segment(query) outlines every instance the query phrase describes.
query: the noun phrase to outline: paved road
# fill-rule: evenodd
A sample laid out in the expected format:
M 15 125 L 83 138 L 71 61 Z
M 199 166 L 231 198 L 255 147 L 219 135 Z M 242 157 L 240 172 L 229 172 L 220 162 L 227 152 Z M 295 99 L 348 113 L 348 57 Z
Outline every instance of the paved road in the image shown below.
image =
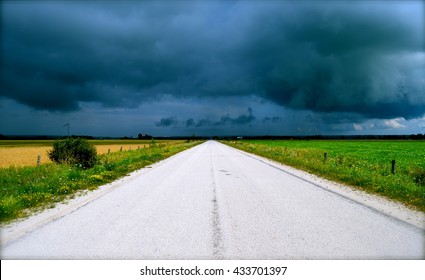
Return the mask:
M 1 251 L 2 259 L 15 258 L 72 259 L 322 259 L 424 259 L 424 230 L 362 204 L 318 184 L 291 174 L 279 166 L 213 141 L 208 142 L 181 153 L 136 175 L 127 182 L 74 211 L 6 244 Z

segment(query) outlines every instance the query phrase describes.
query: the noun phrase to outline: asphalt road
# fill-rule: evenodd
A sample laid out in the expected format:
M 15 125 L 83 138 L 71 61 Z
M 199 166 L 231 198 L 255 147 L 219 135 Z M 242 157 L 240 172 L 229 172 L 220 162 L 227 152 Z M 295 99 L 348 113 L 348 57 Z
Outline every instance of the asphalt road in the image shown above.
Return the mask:
M 1 259 L 425 259 L 425 233 L 424 229 L 390 213 L 392 205 L 385 211 L 379 210 L 382 200 L 365 199 L 363 195 L 329 186 L 325 181 L 316 180 L 280 165 L 234 149 L 214 141 L 204 143 L 133 175 L 89 202 L 34 228 L 29 232 L 3 243 L 1 250 Z

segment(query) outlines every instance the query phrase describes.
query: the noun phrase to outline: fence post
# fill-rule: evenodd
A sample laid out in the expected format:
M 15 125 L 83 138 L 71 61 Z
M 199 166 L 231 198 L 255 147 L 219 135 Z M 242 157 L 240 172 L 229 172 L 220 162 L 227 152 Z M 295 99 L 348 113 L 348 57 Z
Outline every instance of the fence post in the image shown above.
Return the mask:
M 140 146 L 138 146 L 138 151 L 140 148 Z
M 38 155 L 37 160 L 37 166 L 40 166 L 41 159 L 41 155 Z
M 110 148 L 108 148 L 108 155 L 110 152 Z
M 122 148 L 123 148 L 121 145 L 120 152 L 122 152 Z
M 325 152 L 324 155 L 324 160 L 326 163 L 327 159 L 327 152 Z
M 395 160 L 392 160 L 391 165 L 392 163 L 392 167 L 391 170 L 392 174 L 395 174 L 395 170 L 396 162 Z

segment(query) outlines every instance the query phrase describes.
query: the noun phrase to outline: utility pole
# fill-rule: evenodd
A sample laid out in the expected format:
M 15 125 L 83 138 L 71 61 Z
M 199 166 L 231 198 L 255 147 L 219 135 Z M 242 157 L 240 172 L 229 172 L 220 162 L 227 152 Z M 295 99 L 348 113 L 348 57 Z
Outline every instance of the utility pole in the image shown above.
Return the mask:
M 69 132 L 70 124 L 68 123 L 64 125 L 64 127 L 67 126 L 68 130 L 68 139 L 69 137 Z

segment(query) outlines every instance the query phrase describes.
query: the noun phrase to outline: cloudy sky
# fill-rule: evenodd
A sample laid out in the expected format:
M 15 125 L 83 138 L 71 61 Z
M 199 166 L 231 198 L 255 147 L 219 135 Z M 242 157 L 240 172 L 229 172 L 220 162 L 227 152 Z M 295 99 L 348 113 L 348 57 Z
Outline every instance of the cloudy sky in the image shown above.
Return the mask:
M 161 136 L 194 135 L 270 135 L 400 134 L 425 133 L 425 3 L 420 1 L 197 1 L 170 1 L 1 1 L 1 44 L 0 133 L 8 135 L 29 134 L 61 135 L 66 133 L 65 123 L 71 123 L 71 133 L 98 136 L 135 136 L 139 133 Z

